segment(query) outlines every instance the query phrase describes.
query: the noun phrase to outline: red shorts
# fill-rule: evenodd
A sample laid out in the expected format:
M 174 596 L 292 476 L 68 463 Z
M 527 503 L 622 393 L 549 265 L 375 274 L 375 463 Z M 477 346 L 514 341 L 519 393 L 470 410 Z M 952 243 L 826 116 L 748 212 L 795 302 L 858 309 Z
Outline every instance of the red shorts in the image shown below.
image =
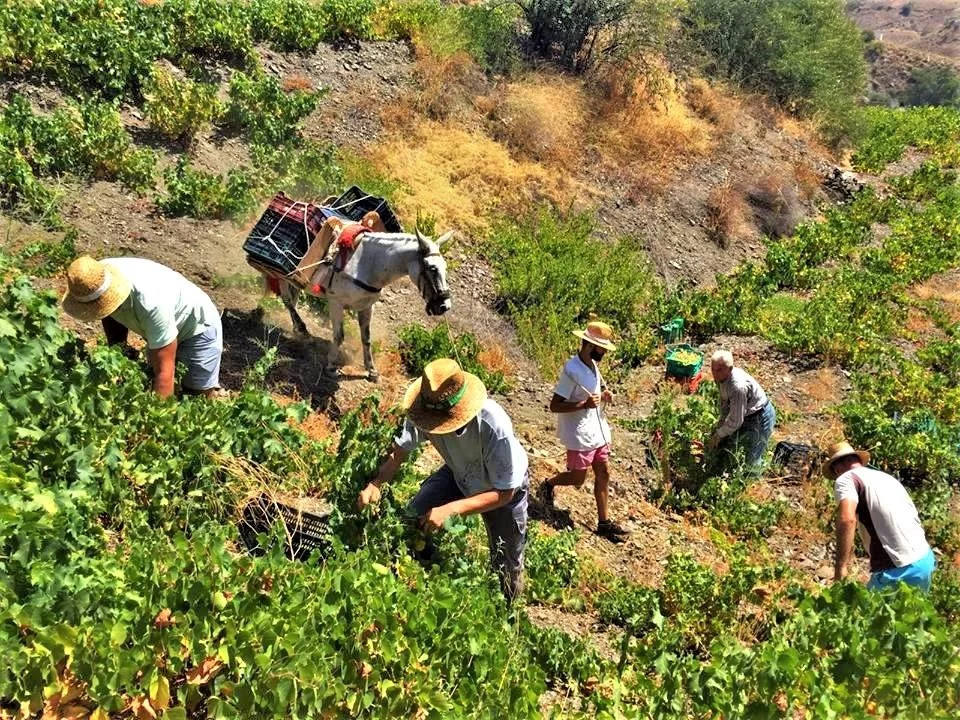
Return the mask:
M 590 468 L 596 463 L 606 463 L 609 457 L 610 449 L 610 443 L 590 450 L 577 451 L 579 450 L 567 450 L 566 460 L 567 460 L 567 470 L 584 470 Z

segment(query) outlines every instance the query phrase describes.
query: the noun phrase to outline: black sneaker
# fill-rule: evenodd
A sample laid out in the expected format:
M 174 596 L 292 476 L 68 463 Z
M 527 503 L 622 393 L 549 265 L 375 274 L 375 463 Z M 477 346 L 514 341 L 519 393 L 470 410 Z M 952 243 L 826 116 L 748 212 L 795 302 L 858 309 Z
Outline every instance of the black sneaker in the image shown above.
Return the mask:
M 540 486 L 538 490 L 538 495 L 541 501 L 547 506 L 553 506 L 554 502 L 554 485 L 548 481 L 544 481 Z
M 626 541 L 626 536 L 630 534 L 616 523 L 608 520 L 598 522 L 596 534 L 614 543 L 622 543 Z

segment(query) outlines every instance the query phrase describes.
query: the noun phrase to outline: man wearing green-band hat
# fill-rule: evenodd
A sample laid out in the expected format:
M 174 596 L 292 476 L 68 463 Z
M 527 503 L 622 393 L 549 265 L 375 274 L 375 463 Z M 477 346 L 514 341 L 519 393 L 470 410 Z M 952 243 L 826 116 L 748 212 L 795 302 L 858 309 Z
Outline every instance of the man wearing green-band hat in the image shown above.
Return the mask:
M 411 452 L 424 441 L 430 440 L 445 464 L 426 480 L 410 503 L 410 508 L 420 519 L 421 526 L 429 533 L 439 530 L 450 516 L 481 514 L 486 526 L 492 566 L 499 576 L 504 594 L 511 601 L 522 589 L 523 556 L 526 539 L 528 495 L 528 459 L 514 433 L 512 423 L 503 408 L 488 396 L 481 379 L 463 370 L 453 359 L 440 359 L 427 364 L 421 376 L 407 388 L 403 403 L 407 417 L 390 453 L 374 478 L 360 493 L 357 504 L 362 507 L 379 500 L 381 485 L 390 481 Z

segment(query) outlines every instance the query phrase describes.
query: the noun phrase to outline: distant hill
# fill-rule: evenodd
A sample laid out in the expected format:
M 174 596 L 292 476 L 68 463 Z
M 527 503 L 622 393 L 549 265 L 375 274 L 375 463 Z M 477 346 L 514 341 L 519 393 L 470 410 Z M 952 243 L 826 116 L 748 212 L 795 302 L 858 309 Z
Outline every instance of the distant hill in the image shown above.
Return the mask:
M 878 39 L 885 43 L 902 46 L 913 50 L 936 54 L 960 60 L 960 3 L 955 0 L 856 0 L 847 4 L 849 14 L 863 29 L 873 31 Z

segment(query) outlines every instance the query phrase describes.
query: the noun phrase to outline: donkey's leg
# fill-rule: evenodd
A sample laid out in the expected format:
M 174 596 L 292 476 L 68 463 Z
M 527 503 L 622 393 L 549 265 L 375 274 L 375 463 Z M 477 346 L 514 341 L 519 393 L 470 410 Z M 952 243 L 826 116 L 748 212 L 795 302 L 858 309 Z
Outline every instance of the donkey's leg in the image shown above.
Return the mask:
M 296 309 L 296 305 L 300 293 L 300 289 L 291 283 L 286 281 L 280 281 L 280 293 L 283 303 L 289 312 L 295 333 L 299 336 L 305 337 L 309 337 L 309 333 L 304 321 L 298 313 Z
M 333 341 L 334 346 L 328 355 L 325 369 L 328 374 L 336 374 L 338 370 L 341 348 L 344 338 L 344 329 L 343 325 L 344 313 L 344 307 L 338 303 L 331 300 L 329 303 L 329 310 L 332 329 Z
M 379 375 L 374 364 L 371 343 L 371 325 L 373 305 L 368 308 L 358 311 L 358 317 L 365 368 L 368 374 L 368 379 L 372 382 L 378 382 Z

